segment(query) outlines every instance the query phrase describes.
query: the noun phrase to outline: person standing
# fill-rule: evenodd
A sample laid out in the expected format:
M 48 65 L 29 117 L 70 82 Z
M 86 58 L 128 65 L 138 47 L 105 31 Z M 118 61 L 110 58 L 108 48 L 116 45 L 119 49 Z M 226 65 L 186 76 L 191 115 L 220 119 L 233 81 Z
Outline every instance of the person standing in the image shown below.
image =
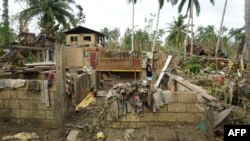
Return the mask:
M 152 68 L 151 63 L 152 63 L 151 59 L 148 59 L 146 63 L 146 78 L 148 82 L 148 84 L 151 84 L 152 78 Z

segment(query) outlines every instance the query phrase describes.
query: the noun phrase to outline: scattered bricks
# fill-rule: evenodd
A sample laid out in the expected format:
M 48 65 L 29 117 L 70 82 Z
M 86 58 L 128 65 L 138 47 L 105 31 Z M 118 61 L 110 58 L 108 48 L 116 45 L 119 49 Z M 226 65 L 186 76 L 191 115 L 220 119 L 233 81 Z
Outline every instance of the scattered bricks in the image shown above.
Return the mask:
M 20 99 L 27 99 L 28 97 L 27 91 L 17 91 L 17 98 Z
M 191 93 L 193 94 L 188 93 L 186 94 L 178 94 L 178 102 L 192 103 L 196 103 L 197 99 L 196 98 L 196 94 Z
M 4 107 L 3 104 L 3 100 L 0 100 L 0 109 Z
M 40 103 L 40 101 L 25 100 L 24 100 L 20 101 L 19 105 L 20 103 L 20 108 L 23 109 L 27 110 L 28 109 L 38 109 L 38 103 Z
M 174 113 L 158 113 L 158 121 L 164 121 L 171 122 L 175 122 L 176 120 L 176 115 L 178 114 Z
M 76 141 L 79 135 L 80 131 L 75 129 L 71 130 L 67 137 L 66 141 Z
M 46 119 L 54 119 L 54 111 L 45 111 L 46 115 Z
M 10 107 L 10 101 L 9 100 L 5 100 L 4 103 L 4 107 L 5 109 L 9 109 Z
M 168 104 L 168 112 L 186 112 L 186 104 L 184 103 L 172 103 Z
M 202 105 L 194 104 L 187 104 L 187 112 L 195 112 L 199 113 L 204 112 L 204 107 L 203 109 Z
M 195 123 L 198 123 L 204 120 L 204 114 L 196 113 Z
M 11 90 L 10 92 L 9 90 L 7 91 L 1 90 L 0 93 L 0 99 L 10 99 Z
M 181 122 L 194 123 L 195 121 L 195 114 L 189 113 L 178 113 L 177 116 L 177 122 Z
M 157 121 L 157 113 L 143 113 L 145 114 L 141 117 L 139 117 L 139 121 Z
M 34 118 L 43 119 L 47 116 L 45 116 L 45 111 L 39 110 L 29 110 L 29 118 Z
M 10 108 L 13 109 L 19 109 L 19 101 L 17 100 L 11 100 L 10 103 Z
M 110 127 L 115 128 L 120 128 L 121 126 L 121 122 L 112 122 L 112 126 Z

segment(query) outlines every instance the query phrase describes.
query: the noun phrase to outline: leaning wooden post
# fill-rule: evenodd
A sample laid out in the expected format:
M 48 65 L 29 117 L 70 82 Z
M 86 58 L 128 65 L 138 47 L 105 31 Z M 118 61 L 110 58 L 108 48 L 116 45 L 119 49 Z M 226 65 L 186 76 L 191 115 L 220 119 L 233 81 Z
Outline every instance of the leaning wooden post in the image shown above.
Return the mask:
M 65 63 L 64 46 L 61 46 L 58 44 L 55 45 L 56 51 L 56 78 L 57 92 L 55 98 L 55 110 L 54 112 L 55 116 L 55 120 L 56 126 L 60 127 L 64 125 L 66 119 L 67 107 L 66 101 L 65 86 Z

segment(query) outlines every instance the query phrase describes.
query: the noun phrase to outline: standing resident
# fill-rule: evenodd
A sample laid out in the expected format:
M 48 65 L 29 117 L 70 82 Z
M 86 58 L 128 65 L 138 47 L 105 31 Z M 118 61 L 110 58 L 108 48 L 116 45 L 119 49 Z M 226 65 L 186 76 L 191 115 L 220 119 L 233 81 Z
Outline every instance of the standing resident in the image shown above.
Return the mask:
M 151 59 L 148 59 L 146 65 L 146 78 L 148 82 L 148 84 L 151 84 L 152 78 L 152 68 L 151 63 L 152 63 Z

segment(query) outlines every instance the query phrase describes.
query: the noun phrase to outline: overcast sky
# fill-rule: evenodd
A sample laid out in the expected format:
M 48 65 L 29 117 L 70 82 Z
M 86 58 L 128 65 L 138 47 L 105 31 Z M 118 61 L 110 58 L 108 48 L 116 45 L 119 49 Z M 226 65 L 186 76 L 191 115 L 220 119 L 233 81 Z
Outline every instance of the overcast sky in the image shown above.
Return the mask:
M 132 4 L 128 4 L 126 0 L 74 0 L 79 4 L 81 4 L 84 9 L 84 13 L 86 14 L 86 22 L 82 25 L 93 29 L 98 31 L 105 27 L 112 28 L 116 27 L 120 28 L 121 32 L 123 33 L 127 27 L 132 27 Z M 214 25 L 218 31 L 219 28 L 223 9 L 225 0 L 215 0 L 215 5 L 210 4 L 208 0 L 199 0 L 201 5 L 201 12 L 199 17 L 195 17 L 194 22 L 196 27 L 200 25 L 206 26 L 207 25 Z M 230 28 L 233 27 L 242 27 L 244 24 L 244 0 L 228 0 L 228 4 L 225 17 L 224 24 L 225 26 Z M 139 25 L 135 29 L 144 28 L 146 24 L 145 22 L 145 18 L 150 18 L 150 13 L 157 14 L 158 0 L 139 0 L 135 6 L 135 25 Z M 173 17 L 177 17 L 177 6 L 172 7 L 169 3 L 166 3 L 161 11 L 159 27 L 162 28 L 167 27 L 167 23 L 173 22 Z M 9 0 L 9 5 L 10 13 L 14 14 L 21 10 L 20 6 L 12 0 Z M 36 22 L 32 22 L 31 32 L 38 32 L 36 27 Z M 0 5 L 2 5 L 2 0 L 1 0 Z M 183 11 L 184 12 L 186 8 L 186 6 Z M 155 19 L 154 24 L 156 24 Z

